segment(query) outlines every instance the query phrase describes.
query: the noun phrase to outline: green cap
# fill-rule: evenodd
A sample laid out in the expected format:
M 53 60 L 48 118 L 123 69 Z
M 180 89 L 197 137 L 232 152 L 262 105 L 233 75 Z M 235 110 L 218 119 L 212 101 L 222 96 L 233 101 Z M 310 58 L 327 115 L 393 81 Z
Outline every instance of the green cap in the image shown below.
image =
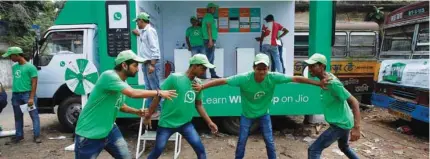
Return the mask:
M 140 19 L 145 20 L 149 20 L 150 18 L 149 14 L 145 13 L 147 12 L 142 12 L 132 21 L 136 21 Z
M 318 63 L 323 63 L 321 64 L 327 65 L 327 60 L 325 56 L 319 53 L 317 53 L 313 54 L 308 60 L 305 60 L 306 63 L 310 65 L 314 64 L 320 62 Z
M 143 63 L 145 60 L 142 58 L 138 56 L 131 50 L 127 50 L 120 52 L 115 60 L 115 65 L 118 65 L 128 60 L 132 60 L 136 61 L 140 63 Z
M 269 66 L 270 62 L 270 59 L 266 54 L 260 53 L 256 55 L 254 61 L 254 65 L 257 65 L 262 63 L 266 65 L 267 66 Z
M 190 64 L 201 64 L 208 68 L 215 68 L 215 66 L 209 62 L 209 61 L 206 56 L 206 55 L 201 54 L 197 54 L 193 56 L 192 56 L 189 61 Z
M 2 57 L 8 57 L 13 54 L 22 54 L 23 52 L 21 48 L 19 47 L 9 47 L 6 53 L 3 54 Z
M 207 6 L 207 8 L 218 8 L 219 6 L 214 3 L 209 3 Z

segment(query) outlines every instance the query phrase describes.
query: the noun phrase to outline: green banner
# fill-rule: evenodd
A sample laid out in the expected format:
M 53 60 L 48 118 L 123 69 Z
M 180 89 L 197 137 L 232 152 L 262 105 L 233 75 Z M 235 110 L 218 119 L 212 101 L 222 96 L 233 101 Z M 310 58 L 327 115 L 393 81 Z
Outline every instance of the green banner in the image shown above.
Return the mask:
M 276 87 L 270 110 L 270 114 L 275 115 L 293 115 L 316 114 L 322 114 L 323 110 L 320 103 L 321 99 L 320 95 L 321 89 L 315 86 L 302 84 L 290 83 L 292 84 L 281 84 Z M 218 86 L 220 87 L 214 87 L 203 91 L 204 95 L 203 104 L 209 116 L 240 116 L 242 113 L 242 108 L 239 88 L 227 86 Z M 128 105 L 139 109 L 142 108 L 142 100 L 127 98 L 126 103 Z M 135 115 L 120 113 L 117 117 L 136 117 Z M 199 116 L 196 110 L 193 110 L 195 116 Z

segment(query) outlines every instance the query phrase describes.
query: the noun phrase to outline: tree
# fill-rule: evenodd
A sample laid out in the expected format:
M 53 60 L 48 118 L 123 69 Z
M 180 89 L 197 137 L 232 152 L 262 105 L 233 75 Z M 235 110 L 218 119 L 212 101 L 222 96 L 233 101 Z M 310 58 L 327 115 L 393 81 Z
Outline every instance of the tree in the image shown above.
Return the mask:
M 368 13 L 367 18 L 366 16 L 366 21 L 374 21 L 379 24 L 379 25 L 383 23 L 384 19 L 384 15 L 385 17 L 383 10 L 382 12 L 383 7 L 379 7 L 373 6 L 373 12 Z
M 9 46 L 18 46 L 22 48 L 25 53 L 30 53 L 32 50 L 36 35 L 34 31 L 31 30 L 31 25 L 35 24 L 40 26 L 41 33 L 42 33 L 51 26 L 52 26 L 56 16 L 56 3 L 49 1 L 45 1 L 39 0 L 37 1 L 0 1 L 0 20 L 7 23 L 7 36 L 1 37 L 0 36 L 0 40 L 8 42 Z

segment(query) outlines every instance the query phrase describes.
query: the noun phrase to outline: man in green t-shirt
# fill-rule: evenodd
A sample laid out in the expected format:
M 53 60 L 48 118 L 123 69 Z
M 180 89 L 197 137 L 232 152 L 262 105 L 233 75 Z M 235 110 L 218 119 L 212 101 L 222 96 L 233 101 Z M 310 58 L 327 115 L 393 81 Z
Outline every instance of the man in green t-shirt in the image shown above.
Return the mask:
M 217 25 L 216 21 L 214 17 L 216 10 L 219 6 L 213 3 L 209 3 L 207 6 L 207 12 L 204 16 L 202 22 L 202 29 L 204 42 L 205 52 L 207 57 L 211 64 L 213 64 L 215 59 L 214 55 L 215 49 L 215 44 L 218 37 L 218 32 Z M 220 77 L 216 75 L 216 73 L 214 69 L 210 69 L 211 77 L 212 78 L 220 78 Z
M 75 158 L 77 159 L 96 158 L 104 148 L 108 152 L 115 158 L 131 158 L 128 149 L 127 144 L 118 128 L 114 122 L 117 116 L 118 111 L 134 114 L 141 116 L 144 116 L 144 111 L 127 106 L 125 103 L 126 96 L 133 98 L 144 98 L 157 96 L 161 96 L 169 99 L 176 96 L 175 91 L 165 90 L 167 91 L 151 90 L 140 90 L 131 88 L 125 81 L 128 77 L 134 77 L 138 71 L 138 63 L 144 62 L 144 59 L 138 56 L 130 50 L 126 50 L 119 53 L 119 54 L 115 60 L 115 66 L 114 70 L 109 70 L 102 73 L 93 89 L 85 106 L 79 116 L 75 132 Z
M 360 118 L 359 101 L 346 90 L 340 80 L 331 73 L 326 71 L 327 60 L 325 56 L 316 52 L 315 54 L 305 61 L 308 65 L 311 75 L 321 79 L 330 79 L 327 86 L 327 89 L 321 91 L 322 103 L 325 119 L 331 126 L 324 132 L 318 138 L 308 149 L 308 158 L 313 159 L 319 159 L 322 151 L 336 141 L 338 142 L 338 147 L 348 158 L 353 159 L 359 158 L 349 146 L 348 141 L 357 141 L 360 137 Z
M 197 78 L 205 73 L 208 68 L 214 68 L 215 66 L 210 63 L 205 55 L 199 54 L 195 54 L 189 61 L 190 65 L 188 70 L 184 73 L 175 73 L 170 75 L 164 82 L 161 87 L 162 90 L 168 90 L 173 89 L 178 93 L 178 97 L 173 100 L 169 101 L 164 100 L 162 107 L 161 116 L 158 125 L 155 146 L 151 153 L 149 154 L 148 159 L 156 159 L 161 155 L 167 142 L 171 135 L 177 132 L 183 136 L 192 147 L 197 155 L 197 159 L 205 159 L 206 155 L 205 150 L 200 138 L 191 121 L 194 114 L 194 109 L 196 109 L 199 114 L 206 122 L 213 133 L 218 131 L 217 125 L 209 118 L 202 104 L 203 92 L 195 92 L 192 87 L 193 83 L 201 84 L 201 81 Z M 160 98 L 156 97 L 145 115 L 145 124 L 150 125 L 152 115 L 160 101 Z
M 204 54 L 203 40 L 203 36 L 202 29 L 199 25 L 199 20 L 194 16 L 192 16 L 190 20 L 192 26 L 188 27 L 186 31 L 186 41 L 188 46 L 188 50 L 191 51 L 192 55 L 199 54 Z
M 28 107 L 32 108 L 37 107 L 37 99 L 36 94 L 38 74 L 36 67 L 27 61 L 24 57 L 23 50 L 19 47 L 9 47 L 7 51 L 2 57 L 10 57 L 11 60 L 17 63 L 12 66 L 13 79 L 12 94 L 12 100 L 11 98 L 14 113 L 16 133 L 15 137 L 13 137 L 11 141 L 6 143 L 6 145 L 19 143 L 20 141 L 24 139 L 23 124 L 23 113 L 20 107 L 22 105 L 27 104 Z M 31 118 L 33 122 L 33 130 L 34 136 L 33 141 L 37 143 L 41 143 L 40 134 L 40 121 L 38 111 L 37 109 L 32 109 L 29 113 Z
M 240 159 L 244 157 L 246 144 L 250 128 L 253 122 L 257 120 L 260 121 L 261 130 L 266 144 L 267 154 L 269 159 L 276 159 L 275 147 L 273 138 L 271 121 L 269 113 L 269 109 L 276 85 L 278 84 L 294 82 L 311 84 L 323 87 L 324 82 L 310 80 L 304 77 L 295 76 L 293 77 L 289 77 L 279 73 L 269 71 L 270 58 L 265 54 L 260 53 L 255 56 L 253 69 L 254 71 L 233 76 L 226 79 L 224 78 L 210 81 L 204 85 L 194 84 L 193 86 L 196 91 L 200 91 L 212 87 L 227 84 L 231 86 L 239 87 L 240 89 L 242 104 L 242 109 L 243 113 L 240 120 L 240 132 L 236 152 L 236 159 Z

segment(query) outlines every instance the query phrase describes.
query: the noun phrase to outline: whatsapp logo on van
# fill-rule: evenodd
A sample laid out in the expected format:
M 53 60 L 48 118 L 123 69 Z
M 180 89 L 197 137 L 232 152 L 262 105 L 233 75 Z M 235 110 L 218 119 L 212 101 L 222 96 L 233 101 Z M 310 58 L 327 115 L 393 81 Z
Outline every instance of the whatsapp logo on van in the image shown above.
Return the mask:
M 113 16 L 114 16 L 114 20 L 118 21 L 122 19 L 122 14 L 119 12 L 115 12 Z
M 193 103 L 196 97 L 196 96 L 195 92 L 190 90 L 191 91 L 187 91 L 187 94 L 186 92 L 184 102 L 187 103 Z

